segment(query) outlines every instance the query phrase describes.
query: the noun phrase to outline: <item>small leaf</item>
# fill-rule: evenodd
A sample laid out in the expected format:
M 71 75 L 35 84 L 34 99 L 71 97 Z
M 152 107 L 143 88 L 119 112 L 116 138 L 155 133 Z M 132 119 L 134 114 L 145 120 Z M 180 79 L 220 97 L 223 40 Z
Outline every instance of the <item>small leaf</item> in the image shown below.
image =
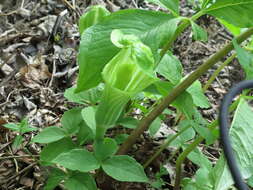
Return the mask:
M 87 173 L 74 172 L 74 174 L 72 175 L 65 181 L 64 186 L 69 190 L 97 190 L 96 184 L 94 179 Z
M 88 125 L 83 121 L 84 122 L 81 122 L 79 130 L 77 134 L 77 138 L 78 142 L 79 145 L 83 145 L 85 142 L 90 141 L 94 139 L 95 135 Z
M 77 103 L 82 104 L 87 104 L 87 103 L 91 104 L 95 104 L 99 101 L 102 94 L 103 86 L 102 84 L 94 88 L 90 89 L 86 91 L 83 91 L 79 93 L 75 93 L 76 87 L 72 87 L 65 90 L 64 97 L 68 99 L 68 101 Z
M 243 69 L 246 74 L 246 79 L 251 80 L 249 79 L 253 79 L 253 54 L 249 52 L 248 52 L 239 46 L 235 40 L 233 40 L 233 44 L 238 55 L 238 58 L 241 65 Z
M 186 91 L 191 94 L 194 104 L 199 107 L 204 108 L 209 108 L 210 106 L 210 104 L 207 98 L 204 94 L 202 88 L 201 84 L 198 80 L 194 82 Z
M 14 140 L 13 144 L 12 145 L 13 149 L 15 149 L 19 148 L 22 143 L 23 139 L 24 138 L 20 135 L 17 135 Z
M 3 126 L 14 131 L 20 132 L 18 131 L 20 131 L 20 126 L 18 124 L 14 123 L 6 123 L 8 124 L 4 124 Z
M 83 109 L 82 108 L 81 114 L 83 119 L 87 125 L 92 131 L 95 136 L 96 132 L 96 127 L 95 112 L 95 108 L 93 107 L 87 107 Z
M 118 148 L 117 144 L 115 140 L 110 138 L 105 138 L 102 142 L 100 141 L 96 141 L 94 145 L 94 149 L 95 149 L 94 153 L 96 158 L 101 161 L 102 161 L 110 157 L 115 154 Z
M 66 135 L 64 130 L 59 127 L 53 126 L 52 127 L 48 127 L 46 128 L 32 139 L 32 142 L 43 143 L 49 143 L 57 141 L 65 137 Z
M 51 170 L 50 168 L 50 173 L 45 186 L 44 189 L 45 190 L 54 190 L 57 185 L 66 177 L 66 174 L 61 170 L 57 168 L 52 168 Z
M 156 73 L 157 72 L 163 76 L 173 84 L 178 84 L 182 78 L 182 67 L 181 63 L 176 56 L 172 55 L 172 54 L 170 51 L 167 55 L 166 53 L 157 67 L 156 69 Z
M 73 170 L 77 170 L 83 172 L 88 172 L 92 170 L 98 169 L 100 166 L 98 162 L 92 153 L 84 149 L 74 149 L 67 152 L 63 153 L 56 157 L 53 161 L 53 162 L 62 166 L 68 169 Z
M 61 123 L 64 130 L 65 129 L 68 133 L 68 134 L 72 134 L 79 130 L 79 126 L 80 124 L 83 120 L 81 113 L 82 108 L 74 108 L 64 112 L 64 113 L 61 119 Z
M 158 116 L 151 124 L 149 128 L 149 132 L 151 136 L 154 136 L 160 128 L 161 127 L 161 123 L 162 121 Z
M 104 18 L 110 14 L 110 13 L 107 9 L 102 6 L 98 5 L 97 5 L 89 8 L 88 12 L 87 12 L 80 17 L 79 22 L 79 30 L 81 35 L 85 29 L 98 23 L 104 20 Z
M 194 40 L 197 40 L 206 42 L 208 39 L 208 35 L 206 31 L 194 22 L 192 21 L 191 20 L 191 25 L 192 27 Z
M 127 139 L 129 135 L 127 134 L 119 134 L 114 137 L 116 138 L 114 138 L 117 143 L 117 144 L 121 144 Z
M 135 129 L 137 126 L 139 122 L 140 121 L 132 117 L 126 117 L 121 119 L 120 119 L 117 124 L 130 129 Z
M 105 161 L 102 165 L 103 170 L 110 176 L 115 179 L 120 181 L 137 182 L 147 182 L 148 180 L 144 171 L 143 167 L 131 157 L 129 156 L 124 155 L 120 156 L 114 156 L 111 158 Z
M 67 152 L 76 147 L 74 143 L 73 142 L 70 137 L 67 137 L 55 142 L 49 144 L 43 148 L 40 154 L 40 160 L 42 161 L 43 165 L 51 165 L 52 163 L 51 161 L 57 157 L 60 154 L 64 152 Z

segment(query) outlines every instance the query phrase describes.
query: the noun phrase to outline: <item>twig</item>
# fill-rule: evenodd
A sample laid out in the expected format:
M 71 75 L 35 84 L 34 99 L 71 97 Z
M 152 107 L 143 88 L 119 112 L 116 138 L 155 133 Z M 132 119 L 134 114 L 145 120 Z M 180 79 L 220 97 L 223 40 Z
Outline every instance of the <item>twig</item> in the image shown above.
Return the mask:
M 22 155 L 18 156 L 12 156 L 0 157 L 0 160 L 3 160 L 15 158 L 20 158 L 33 157 L 39 157 L 39 155 Z
M 18 176 L 27 171 L 31 168 L 37 164 L 37 162 L 35 162 L 31 164 L 22 170 L 20 171 L 16 174 L 10 177 L 6 180 L 0 182 L 0 184 L 4 184 L 11 180 L 16 178 Z

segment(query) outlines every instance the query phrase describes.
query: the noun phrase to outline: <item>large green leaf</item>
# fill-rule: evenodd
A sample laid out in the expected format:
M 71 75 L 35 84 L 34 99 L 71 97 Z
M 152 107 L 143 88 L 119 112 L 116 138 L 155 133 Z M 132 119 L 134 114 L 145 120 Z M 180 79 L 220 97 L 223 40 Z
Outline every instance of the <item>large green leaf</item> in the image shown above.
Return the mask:
M 105 172 L 110 176 L 115 179 L 120 181 L 139 182 L 146 182 L 149 180 L 148 179 L 145 174 L 143 167 L 131 157 L 126 155 L 121 155 L 123 156 L 114 156 L 111 158 L 102 163 L 102 167 Z
M 85 32 L 81 39 L 78 60 L 80 68 L 79 71 L 78 86 L 76 90 L 78 92 L 89 89 L 97 85 L 102 79 L 101 74 L 104 66 L 118 53 L 119 50 L 120 49 L 113 45 L 110 39 L 110 36 L 113 29 L 118 29 L 122 30 L 126 34 L 133 34 L 137 36 L 147 45 L 152 49 L 153 53 L 157 53 L 157 49 L 161 46 L 168 40 L 172 37 L 177 27 L 178 19 L 173 19 L 173 16 L 160 12 L 149 11 L 143 10 L 127 9 L 129 10 L 122 10 L 114 13 L 106 17 L 104 21 L 89 28 Z
M 236 26 L 238 26 L 242 28 L 247 28 L 253 26 L 253 18 L 252 20 L 253 14 L 253 0 L 216 0 L 216 2 L 211 5 L 211 6 L 204 10 L 205 12 L 206 13 L 212 15 L 216 17 L 224 20 Z
M 97 190 L 96 184 L 94 178 L 93 178 L 87 173 L 74 172 L 65 182 L 64 185 L 68 190 Z
M 53 162 L 71 170 L 77 170 L 83 172 L 88 172 L 92 170 L 98 169 L 100 166 L 98 162 L 92 153 L 84 149 L 74 149 L 67 152 L 63 153 L 56 157 L 53 161 Z
M 234 117 L 230 130 L 230 135 L 232 142 L 232 146 L 237 159 L 238 164 L 243 177 L 245 179 L 249 178 L 253 173 L 253 140 L 252 142 L 253 136 L 253 112 L 251 108 L 244 99 L 241 99 L 236 111 Z M 223 156 L 219 160 L 217 164 L 212 172 L 212 176 L 214 181 L 214 186 L 213 190 L 226 190 L 234 183 L 229 171 L 226 163 Z

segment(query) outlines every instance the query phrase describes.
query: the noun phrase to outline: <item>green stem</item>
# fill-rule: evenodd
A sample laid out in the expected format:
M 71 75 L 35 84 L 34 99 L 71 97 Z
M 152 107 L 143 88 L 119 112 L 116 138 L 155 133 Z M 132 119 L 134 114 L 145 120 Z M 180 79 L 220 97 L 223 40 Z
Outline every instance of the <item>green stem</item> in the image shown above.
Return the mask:
M 176 178 L 174 188 L 173 190 L 178 190 L 180 189 L 181 177 L 181 172 L 182 168 L 181 166 L 190 152 L 191 152 L 205 139 L 201 136 L 198 136 L 193 142 L 193 143 L 184 150 L 179 156 L 176 162 Z M 219 123 L 218 120 L 216 120 L 212 122 L 208 127 L 210 131 L 217 127 Z M 237 99 L 230 107 L 229 111 L 231 112 L 236 109 L 236 108 L 239 103 L 240 99 Z
M 156 106 L 147 116 L 142 119 L 136 129 L 131 133 L 127 139 L 122 145 L 119 150 L 117 154 L 126 154 L 135 143 L 136 141 L 140 136 L 142 134 L 148 129 L 150 125 L 168 106 L 183 92 L 194 82 L 216 63 L 223 57 L 229 53 L 234 48 L 232 43 L 230 42 L 218 52 L 211 56 L 208 60 L 192 73 L 182 82 L 171 91 L 161 102 L 161 103 Z M 236 38 L 237 42 L 240 44 L 253 34 L 253 27 L 251 27 L 243 33 Z
M 210 86 L 211 84 L 219 74 L 221 71 L 221 70 L 225 68 L 225 66 L 226 66 L 237 56 L 236 52 L 235 54 L 231 55 L 226 61 L 222 63 L 219 67 L 212 75 L 203 88 L 203 92 L 207 92 L 206 91 Z
M 99 142 L 99 141 L 103 141 L 106 131 L 107 128 L 105 126 L 101 126 L 97 125 L 96 130 L 96 135 L 95 140 Z
M 205 139 L 201 136 L 199 136 L 180 154 L 176 162 L 176 177 L 175 184 L 173 190 L 180 190 L 181 174 L 182 167 L 181 166 L 185 159 L 188 155 L 191 152 Z M 216 120 L 210 124 L 208 128 L 211 130 L 215 128 L 218 124 L 218 120 Z
M 173 136 L 169 138 L 160 146 L 159 150 L 157 150 L 155 154 L 151 155 L 153 156 L 149 158 L 145 163 L 143 167 L 145 168 L 155 159 L 159 156 L 162 151 L 168 147 L 171 142 L 172 142 L 179 136 L 188 129 L 192 127 L 191 126 L 187 126 L 183 128 L 183 129 Z

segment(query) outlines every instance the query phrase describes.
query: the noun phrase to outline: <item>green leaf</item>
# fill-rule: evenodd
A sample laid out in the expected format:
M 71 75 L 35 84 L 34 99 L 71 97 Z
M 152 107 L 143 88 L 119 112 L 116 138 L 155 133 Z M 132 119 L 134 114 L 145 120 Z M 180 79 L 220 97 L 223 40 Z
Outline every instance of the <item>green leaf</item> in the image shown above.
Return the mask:
M 212 164 L 208 159 L 200 150 L 196 148 L 197 149 L 195 149 L 186 157 L 190 160 L 195 164 L 200 167 L 202 168 L 206 168 L 209 171 L 211 171 L 212 167 Z M 208 171 L 207 173 L 209 173 Z
M 151 124 L 149 128 L 149 132 L 151 136 L 154 136 L 160 128 L 161 126 L 162 121 L 158 116 Z
M 119 134 L 114 137 L 116 138 L 114 138 L 117 143 L 117 144 L 121 144 L 127 139 L 129 135 L 127 134 Z
M 179 131 L 183 130 L 185 130 L 182 134 L 181 132 L 180 136 L 177 138 L 180 140 L 181 144 L 183 144 L 188 141 L 194 138 L 196 134 L 194 129 L 192 127 L 194 124 L 195 123 L 191 120 L 182 120 L 179 124 L 178 129 L 179 127 Z M 186 131 L 185 128 L 187 128 L 189 129 L 186 129 Z
M 65 137 L 66 135 L 65 131 L 61 128 L 60 127 L 52 126 L 53 127 L 48 127 L 46 128 L 32 139 L 32 142 L 43 143 L 49 143 L 57 141 Z
M 178 20 L 175 19 L 170 15 L 160 12 L 132 9 L 123 10 L 113 13 L 106 17 L 104 21 L 87 29 L 81 39 L 78 60 L 80 68 L 79 71 L 78 85 L 76 92 L 84 91 L 93 87 L 100 83 L 102 79 L 101 74 L 104 66 L 118 53 L 120 49 L 113 45 L 110 38 L 111 33 L 113 29 L 120 29 L 123 33 L 128 34 L 133 34 L 140 38 L 142 42 L 151 47 L 153 54 L 159 55 L 157 51 L 159 47 L 163 46 L 165 42 L 169 40 L 174 34 L 177 27 Z
M 252 26 L 253 26 L 253 18 L 252 20 L 253 12 L 253 0 L 215 0 L 217 1 L 203 11 L 206 13 L 216 17 L 220 19 L 222 19 L 228 22 L 229 23 L 242 28 L 248 28 Z M 240 13 L 240 15 L 237 14 Z
M 83 145 L 85 142 L 89 141 L 94 140 L 95 135 L 94 133 L 88 125 L 83 121 L 84 122 L 81 122 L 79 130 L 77 134 L 77 141 L 79 145 Z
M 233 44 L 238 55 L 238 58 L 241 65 L 246 75 L 246 79 L 251 80 L 249 79 L 253 79 L 253 54 L 249 52 L 248 52 L 239 46 L 235 40 L 233 40 Z
M 3 126 L 14 131 L 20 132 L 18 131 L 20 131 L 20 127 L 19 124 L 13 123 L 6 123 L 8 124 L 4 124 Z
M 105 7 L 98 5 L 90 7 L 88 11 L 80 17 L 79 22 L 79 31 L 81 35 L 85 29 L 98 23 L 104 20 L 104 18 L 110 14 L 110 13 Z
M 203 92 L 201 83 L 198 80 L 194 82 L 186 91 L 191 94 L 194 104 L 199 107 L 204 108 L 209 108 L 210 106 L 210 104 L 207 98 L 204 94 Z
M 191 20 L 191 25 L 192 27 L 194 40 L 204 41 L 204 42 L 208 41 L 208 35 L 206 31 L 194 22 L 192 21 Z
M 94 150 L 95 150 L 94 152 L 95 156 L 98 160 L 102 161 L 110 157 L 115 154 L 118 148 L 117 144 L 115 140 L 110 138 L 106 138 L 102 141 L 96 141 L 94 145 Z
M 75 148 L 76 146 L 73 142 L 70 137 L 67 137 L 55 142 L 49 144 L 43 148 L 40 155 L 40 159 L 43 163 L 45 165 L 51 165 L 52 163 L 51 161 L 57 157 L 60 154 L 64 152 L 70 151 L 70 150 Z
M 135 129 L 137 126 L 139 122 L 140 121 L 132 117 L 124 117 L 126 118 L 121 118 L 117 123 L 118 125 L 122 125 L 124 127 L 131 129 Z
M 218 19 L 219 22 L 223 25 L 235 36 L 237 36 L 241 34 L 241 28 L 233 25 L 229 23 L 222 19 Z
M 76 172 L 65 181 L 64 186 L 69 190 L 97 190 L 96 184 L 94 179 L 87 173 L 84 173 Z
M 76 87 L 72 87 L 66 90 L 64 94 L 64 97 L 68 99 L 68 101 L 69 101 L 81 104 L 95 104 L 99 101 L 102 94 L 103 86 L 104 85 L 100 85 L 96 87 L 79 93 L 75 93 Z
M 65 179 L 66 175 L 63 171 L 57 168 L 51 168 L 50 171 L 50 173 L 45 186 L 44 189 L 45 190 L 54 190 L 57 185 L 63 180 Z
M 12 145 L 13 149 L 15 149 L 19 148 L 22 143 L 23 139 L 24 138 L 20 135 L 17 135 L 14 140 Z
M 241 99 L 239 104 L 234 114 L 233 120 L 231 125 L 229 134 L 232 142 L 232 146 L 237 159 L 237 163 L 239 164 L 239 168 L 241 172 L 244 179 L 248 179 L 252 175 L 253 171 L 253 158 L 252 160 L 253 151 L 252 146 L 253 148 L 253 132 L 252 134 L 253 128 L 253 113 L 252 108 L 248 105 L 247 100 Z M 212 172 L 214 182 L 214 186 L 213 190 L 226 190 L 234 183 L 223 156 L 222 155 Z
M 170 51 L 167 55 L 166 53 L 163 58 L 159 64 L 156 69 L 156 73 L 157 72 L 163 76 L 173 84 L 178 84 L 182 78 L 182 67 L 181 63 L 176 56 L 172 55 L 172 54 Z
M 74 149 L 67 152 L 63 153 L 56 157 L 52 162 L 53 162 L 62 166 L 68 169 L 73 170 L 77 170 L 83 172 L 88 172 L 92 170 L 98 169 L 100 166 L 98 162 L 92 153 L 84 149 Z
M 179 16 L 179 0 L 147 0 L 145 1 L 150 2 L 158 5 L 162 7 L 166 8 L 172 12 L 174 14 L 172 15 Z
M 64 113 L 61 119 L 62 128 L 66 130 L 68 134 L 72 134 L 79 130 L 79 125 L 83 120 L 81 113 L 82 108 L 74 108 L 64 112 Z
M 138 182 L 147 182 L 148 180 L 148 178 L 147 178 L 143 168 L 136 160 L 131 157 L 126 155 L 121 155 L 123 156 L 114 156 L 104 162 L 103 161 L 102 167 L 105 172 L 110 176 L 115 179 L 119 181 Z
M 82 110 L 81 114 L 83 119 L 87 125 L 92 131 L 95 136 L 96 132 L 96 127 L 95 112 L 95 108 L 93 107 L 87 107 L 83 109 Z

